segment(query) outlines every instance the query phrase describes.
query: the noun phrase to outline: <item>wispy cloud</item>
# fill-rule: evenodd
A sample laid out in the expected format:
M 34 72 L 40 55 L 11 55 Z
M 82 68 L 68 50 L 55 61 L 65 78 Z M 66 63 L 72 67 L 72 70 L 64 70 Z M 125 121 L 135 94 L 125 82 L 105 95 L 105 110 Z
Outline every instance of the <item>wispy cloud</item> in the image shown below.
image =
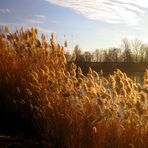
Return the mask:
M 63 24 L 63 22 L 58 20 L 52 20 L 51 23 L 56 24 Z
M 18 29 L 23 27 L 24 28 L 28 27 L 30 26 L 24 23 L 14 22 L 16 23 L 12 22 L 1 22 L 0 20 L 0 26 L 7 26 L 13 29 Z
M 23 19 L 19 19 L 18 21 L 22 23 L 29 24 L 43 24 L 44 22 L 40 20 L 34 19 L 25 18 Z
M 36 17 L 40 19 L 45 19 L 46 17 L 47 16 L 36 14 L 38 15 L 33 15 Z
M 55 31 L 45 28 L 41 27 L 35 27 L 42 33 L 47 34 L 55 32 Z
M 5 8 L 0 8 L 0 13 L 6 14 L 4 13 L 11 13 L 9 12 L 13 11 L 13 9 Z
M 4 26 L 6 26 L 10 27 L 11 26 L 12 31 L 14 31 L 23 27 L 25 29 L 27 29 L 33 27 L 37 28 L 40 33 L 43 33 L 47 35 L 54 32 L 55 34 L 55 31 L 48 29 L 50 28 L 41 27 L 37 25 L 32 26 L 32 24 L 18 23 L 20 22 L 12 23 L 4 22 L 0 22 L 0 28 Z
M 92 20 L 97 20 L 109 23 L 120 24 L 124 24 L 132 26 L 137 26 L 146 14 L 146 12 L 144 8 L 148 8 L 148 1 L 146 0 L 103 0 L 76 0 L 68 0 L 70 1 L 64 0 L 45 0 L 53 4 L 55 4 L 64 7 L 70 8 L 79 13 Z

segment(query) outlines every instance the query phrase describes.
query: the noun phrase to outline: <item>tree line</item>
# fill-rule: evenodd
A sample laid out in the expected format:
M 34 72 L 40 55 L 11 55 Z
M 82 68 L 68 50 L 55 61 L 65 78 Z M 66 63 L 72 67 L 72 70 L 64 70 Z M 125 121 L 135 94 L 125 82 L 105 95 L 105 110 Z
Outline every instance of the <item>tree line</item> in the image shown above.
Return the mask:
M 82 49 L 78 46 L 80 45 L 76 45 L 74 49 L 72 54 L 71 54 L 67 51 L 66 50 L 65 55 L 68 61 L 82 62 L 133 62 L 137 63 L 142 62 L 148 62 L 148 44 L 145 44 L 141 41 L 137 39 L 130 41 L 126 38 L 123 38 L 121 42 L 121 47 L 119 48 L 98 49 L 97 49 L 94 51 L 93 52 L 87 51 L 82 52 Z M 67 47 L 67 42 L 65 42 L 64 46 Z

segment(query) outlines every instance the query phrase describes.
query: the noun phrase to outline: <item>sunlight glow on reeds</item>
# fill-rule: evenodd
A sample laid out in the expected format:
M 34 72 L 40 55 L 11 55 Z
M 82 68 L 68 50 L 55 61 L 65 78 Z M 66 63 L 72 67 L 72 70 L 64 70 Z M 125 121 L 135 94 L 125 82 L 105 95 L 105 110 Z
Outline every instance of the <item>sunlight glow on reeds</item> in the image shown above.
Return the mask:
M 143 85 L 138 84 L 131 79 L 127 77 L 127 75 L 118 69 L 108 78 L 101 76 L 90 68 L 88 74 L 84 76 L 80 67 L 77 67 L 73 62 L 70 66 L 66 59 L 64 53 L 64 48 L 54 42 L 54 35 L 52 34 L 50 42 L 47 41 L 43 34 L 41 40 L 38 39 L 37 29 L 23 30 L 10 33 L 8 28 L 5 27 L 4 32 L 0 34 L 0 102 L 5 102 L 6 107 L 4 108 L 8 113 L 8 118 L 10 112 L 20 112 L 22 120 L 32 126 L 43 139 L 48 141 L 51 147 L 70 148 L 99 148 L 114 147 L 127 148 L 125 147 L 146 148 L 148 145 L 148 75 L 148 69 L 145 73 Z M 76 71 L 78 68 L 78 75 Z

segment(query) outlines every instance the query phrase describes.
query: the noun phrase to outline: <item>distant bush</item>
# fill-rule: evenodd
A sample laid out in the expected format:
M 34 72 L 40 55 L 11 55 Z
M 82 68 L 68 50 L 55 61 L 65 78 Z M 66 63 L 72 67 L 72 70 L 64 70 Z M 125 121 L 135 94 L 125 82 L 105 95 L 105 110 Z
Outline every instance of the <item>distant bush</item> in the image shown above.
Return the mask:
M 5 32 L 0 34 L 0 109 L 1 117 L 0 121 L 4 120 L 7 122 L 17 124 L 17 121 L 22 123 L 27 127 L 31 128 L 28 130 L 36 131 L 36 134 L 48 142 L 51 147 L 60 148 L 106 148 L 117 147 L 124 148 L 128 147 L 143 148 L 148 148 L 148 143 L 147 139 L 148 135 L 148 85 L 148 71 L 145 72 L 144 85 L 137 84 L 126 75 L 119 70 L 115 71 L 113 75 L 110 75 L 108 79 L 98 74 L 90 68 L 88 75 L 84 76 L 81 69 L 72 63 L 69 69 L 65 56 L 63 47 L 55 43 L 53 34 L 51 37 L 50 43 L 47 42 L 45 37 L 43 34 L 41 41 L 38 39 L 37 30 L 33 28 L 25 31 L 21 30 L 14 33 L 9 32 L 8 28 L 5 28 Z M 78 74 L 76 77 L 76 70 L 78 70 Z

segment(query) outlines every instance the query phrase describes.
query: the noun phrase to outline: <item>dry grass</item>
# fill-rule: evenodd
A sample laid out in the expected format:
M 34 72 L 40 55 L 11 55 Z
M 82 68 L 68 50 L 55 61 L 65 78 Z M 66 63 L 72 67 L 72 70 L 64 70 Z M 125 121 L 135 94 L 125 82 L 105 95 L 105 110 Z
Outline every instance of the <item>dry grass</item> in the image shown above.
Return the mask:
M 15 124 L 18 122 L 25 123 L 25 126 L 30 127 L 32 131 L 36 131 L 37 135 L 48 141 L 52 147 L 57 148 L 116 148 L 114 147 L 123 148 L 133 147 L 136 148 L 148 148 L 148 87 L 148 70 L 145 72 L 144 85 L 137 84 L 132 80 L 119 70 L 115 71 L 108 79 L 98 74 L 90 68 L 87 76 L 83 75 L 81 68 L 78 67 L 78 76 L 76 76 L 76 70 L 77 68 L 75 64 L 71 64 L 70 69 L 66 60 L 63 47 L 55 43 L 53 34 L 49 44 L 43 34 L 41 42 L 38 38 L 37 30 L 33 28 L 25 31 L 21 30 L 14 33 L 9 32 L 8 28 L 5 28 L 5 32 L 0 34 L 0 102 L 1 120 L 11 121 L 15 115 Z

